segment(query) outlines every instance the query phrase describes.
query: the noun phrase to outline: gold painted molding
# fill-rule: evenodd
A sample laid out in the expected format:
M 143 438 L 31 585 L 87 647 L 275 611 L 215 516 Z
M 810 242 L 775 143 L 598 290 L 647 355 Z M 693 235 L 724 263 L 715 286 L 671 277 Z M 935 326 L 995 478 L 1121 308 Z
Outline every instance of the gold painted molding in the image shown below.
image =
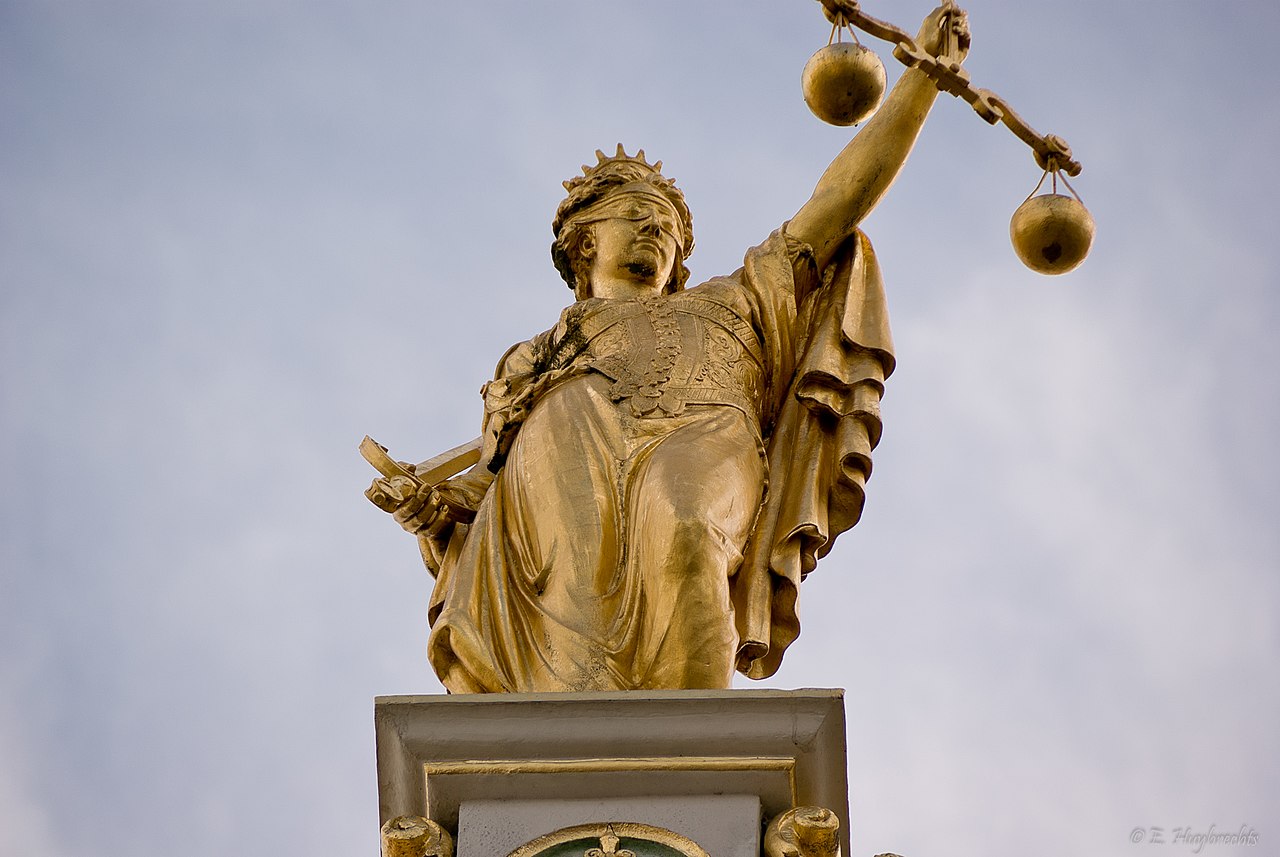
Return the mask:
M 484 775 L 507 776 L 521 774 L 616 773 L 637 772 L 778 772 L 785 773 L 792 802 L 796 799 L 796 762 L 794 758 L 782 756 L 753 757 L 697 756 L 643 757 L 600 759 L 533 760 L 529 759 L 433 761 L 423 762 L 424 784 L 429 805 L 431 777 L 436 776 L 461 775 Z
M 795 762 L 793 758 L 780 756 L 770 757 L 680 756 L 667 757 L 592 758 L 553 760 L 482 760 L 432 761 L 423 764 L 427 774 L 489 774 L 554 773 L 646 771 L 681 771 L 696 770 L 719 771 L 783 771 L 794 774 Z

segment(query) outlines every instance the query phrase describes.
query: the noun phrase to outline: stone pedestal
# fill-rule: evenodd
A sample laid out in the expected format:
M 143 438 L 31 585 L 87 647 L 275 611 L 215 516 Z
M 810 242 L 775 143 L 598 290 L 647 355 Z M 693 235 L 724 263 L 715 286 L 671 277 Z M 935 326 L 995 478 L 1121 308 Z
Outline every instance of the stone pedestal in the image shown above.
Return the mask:
M 378 697 L 375 708 L 381 822 L 399 816 L 425 816 L 456 833 L 458 857 L 503 857 L 527 842 L 565 827 L 592 822 L 636 822 L 663 828 L 697 842 L 711 857 L 758 857 L 763 822 L 796 805 L 824 806 L 840 816 L 842 853 L 849 854 L 844 718 L 841 690 L 741 691 L 730 690 L 575 694 L 524 694 Z

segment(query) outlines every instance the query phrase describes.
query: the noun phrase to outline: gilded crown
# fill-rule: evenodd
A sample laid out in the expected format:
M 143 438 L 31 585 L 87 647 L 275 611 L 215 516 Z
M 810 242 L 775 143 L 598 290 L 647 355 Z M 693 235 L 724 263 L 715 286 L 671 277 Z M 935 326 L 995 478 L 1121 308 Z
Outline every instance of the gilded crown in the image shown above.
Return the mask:
M 657 161 L 652 164 L 647 163 L 643 149 L 638 149 L 634 157 L 627 155 L 622 144 L 618 143 L 615 156 L 606 156 L 602 150 L 596 149 L 597 163 L 594 165 L 583 165 L 581 168 L 584 175 L 572 178 L 562 183 L 566 190 L 571 192 L 577 187 L 590 181 L 592 176 L 602 171 L 618 171 L 628 173 L 635 173 L 641 176 L 655 175 L 659 181 L 674 188 L 674 182 L 661 176 L 662 161 Z

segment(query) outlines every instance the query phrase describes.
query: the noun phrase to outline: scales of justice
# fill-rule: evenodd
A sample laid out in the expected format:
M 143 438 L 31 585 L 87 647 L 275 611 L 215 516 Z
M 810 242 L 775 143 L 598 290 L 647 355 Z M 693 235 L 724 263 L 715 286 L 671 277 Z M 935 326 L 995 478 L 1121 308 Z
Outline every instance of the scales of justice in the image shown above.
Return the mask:
M 553 220 L 552 261 L 575 297 L 552 327 L 508 349 L 484 387 L 481 437 L 417 465 L 400 462 L 367 436 L 360 451 L 380 473 L 365 495 L 414 537 L 435 584 L 428 608 L 428 659 L 450 695 L 380 697 L 375 705 L 383 853 L 389 857 L 583 857 L 669 855 L 728 857 L 826 857 L 850 853 L 842 691 L 729 690 L 733 674 L 770 677 L 800 630 L 797 607 L 802 582 L 842 533 L 858 522 L 880 432 L 879 402 L 894 359 L 880 267 L 860 224 L 895 181 L 940 91 L 962 98 L 988 123 L 1003 123 L 1032 149 L 1042 179 L 1010 222 L 1014 251 L 1035 272 L 1061 274 L 1084 261 L 1094 223 L 1066 179 L 1082 169 L 1062 138 L 1035 133 L 997 94 L 974 86 L 962 65 L 970 42 L 967 15 L 949 0 L 926 17 L 916 37 L 864 13 L 855 0 L 819 0 L 832 29 L 827 44 L 809 59 L 802 76 L 804 99 L 818 117 L 837 126 L 866 122 L 820 176 L 810 201 L 745 255 L 739 270 L 691 287 L 684 262 L 693 247 L 692 218 L 682 193 L 643 152 L 603 154 L 569 181 Z M 907 69 L 887 97 L 885 67 L 855 36 L 855 28 L 888 42 Z M 1035 196 L 1048 177 L 1053 192 Z

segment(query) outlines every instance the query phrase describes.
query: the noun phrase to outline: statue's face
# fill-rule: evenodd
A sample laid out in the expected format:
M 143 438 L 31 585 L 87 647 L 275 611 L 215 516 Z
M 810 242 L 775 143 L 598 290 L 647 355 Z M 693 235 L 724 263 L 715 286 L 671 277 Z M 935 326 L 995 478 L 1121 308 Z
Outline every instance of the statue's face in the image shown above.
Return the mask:
M 679 253 L 679 222 L 674 209 L 659 200 L 640 195 L 632 195 L 618 213 L 594 223 L 595 255 L 593 268 L 595 272 L 632 281 L 640 293 L 660 293 L 669 281 Z

